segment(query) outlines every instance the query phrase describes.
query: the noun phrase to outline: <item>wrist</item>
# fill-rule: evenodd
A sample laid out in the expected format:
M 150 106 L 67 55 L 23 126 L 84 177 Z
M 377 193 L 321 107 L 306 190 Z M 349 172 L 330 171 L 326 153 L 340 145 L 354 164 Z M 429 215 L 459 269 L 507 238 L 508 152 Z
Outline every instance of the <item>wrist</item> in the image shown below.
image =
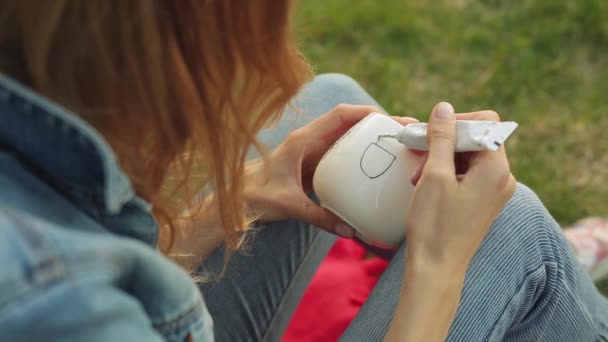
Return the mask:
M 441 265 L 436 264 L 432 265 L 428 263 L 422 264 L 420 263 L 414 264 L 408 261 L 405 271 L 405 281 L 411 284 L 422 284 L 426 287 L 435 288 L 441 287 L 446 288 L 450 288 L 462 285 L 466 273 L 466 269 L 449 267 L 447 264 Z
M 269 202 L 265 197 L 263 193 L 252 187 L 245 190 L 243 194 L 244 206 L 245 211 L 248 216 L 254 218 L 255 221 L 260 221 L 264 222 L 269 215 L 269 209 L 271 206 Z
M 464 278 L 470 259 L 462 253 L 450 253 L 440 248 L 435 248 L 416 246 L 412 244 L 411 249 L 409 245 L 406 251 L 406 273 L 417 279 L 423 279 L 426 281 L 437 279 L 441 282 L 442 279 L 450 279 L 459 280 Z
M 414 341 L 429 340 L 436 341 L 445 340 L 459 304 L 464 281 L 465 272 L 457 268 L 453 268 L 451 263 L 429 263 L 427 259 L 407 260 L 404 278 L 397 307 L 388 333 L 386 337 L 386 341 Z
M 254 217 L 256 221 L 266 222 L 279 220 L 284 218 L 282 212 L 278 211 L 280 206 L 276 204 L 276 199 L 272 197 L 273 191 L 272 187 L 268 185 L 269 177 L 260 161 L 253 161 L 247 168 L 245 173 L 243 194 L 243 198 L 247 215 Z

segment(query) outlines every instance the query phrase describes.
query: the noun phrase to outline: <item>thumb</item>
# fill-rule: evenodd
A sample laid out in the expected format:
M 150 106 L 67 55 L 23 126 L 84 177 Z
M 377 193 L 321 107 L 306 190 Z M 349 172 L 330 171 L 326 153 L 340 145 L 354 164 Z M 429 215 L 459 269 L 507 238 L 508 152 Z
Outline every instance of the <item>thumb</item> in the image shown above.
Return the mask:
M 456 125 L 454 109 L 450 103 L 445 102 L 441 102 L 435 106 L 429 119 L 427 131 L 427 136 L 429 147 L 427 166 L 431 168 L 441 170 L 455 174 L 454 154 L 455 150 L 456 130 Z
M 352 238 L 354 235 L 354 229 L 342 221 L 341 219 L 331 212 L 321 207 L 308 198 L 309 197 L 302 193 L 302 198 L 298 201 L 300 205 L 293 208 L 292 217 L 321 229 L 345 238 Z

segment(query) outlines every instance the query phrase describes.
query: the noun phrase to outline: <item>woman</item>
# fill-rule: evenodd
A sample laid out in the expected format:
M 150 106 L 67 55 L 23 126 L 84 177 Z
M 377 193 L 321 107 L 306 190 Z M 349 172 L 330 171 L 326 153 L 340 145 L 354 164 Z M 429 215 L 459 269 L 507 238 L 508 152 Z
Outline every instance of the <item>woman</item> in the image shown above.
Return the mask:
M 115 0 L 11 1 L 0 1 L 0 162 L 0 286 L 0 333 L 5 340 L 150 341 L 195 341 L 278 340 L 310 276 L 335 238 L 311 226 L 352 238 L 353 230 L 308 197 L 310 178 L 319 159 L 339 136 L 378 106 L 354 81 L 339 75 L 322 75 L 304 87 L 295 101 L 289 102 L 311 75 L 290 38 L 289 25 L 290 1 L 133 1 Z M 416 186 L 407 229 L 408 248 L 402 247 L 343 340 L 407 340 L 592 340 L 607 336 L 608 306 L 576 262 L 556 225 L 531 191 L 513 180 L 504 151 L 474 154 L 467 163 L 455 165 L 453 155 L 456 114 L 449 103 L 437 104 L 429 120 L 431 146 L 427 161 L 412 178 Z M 177 261 L 193 276 L 224 273 L 218 282 L 206 281 L 197 286 L 185 271 L 154 250 L 154 246 Z M 494 112 L 461 113 L 458 119 L 499 120 Z M 249 147 L 260 150 L 263 162 L 246 163 Z M 256 139 L 256 132 L 276 121 L 283 112 L 279 126 Z M 192 190 L 205 183 L 209 190 L 196 196 Z M 223 257 L 236 249 L 246 250 L 227 259 Z M 278 147 L 267 152 L 262 143 Z

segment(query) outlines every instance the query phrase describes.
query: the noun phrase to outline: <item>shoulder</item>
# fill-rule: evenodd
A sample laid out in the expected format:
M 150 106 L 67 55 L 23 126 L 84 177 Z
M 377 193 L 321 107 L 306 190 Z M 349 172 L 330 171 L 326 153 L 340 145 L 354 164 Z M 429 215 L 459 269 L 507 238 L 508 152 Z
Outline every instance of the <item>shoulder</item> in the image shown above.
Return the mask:
M 131 332 L 134 340 L 144 337 L 148 340 L 182 338 L 189 334 L 207 337 L 194 340 L 211 340 L 212 322 L 198 290 L 186 273 L 147 245 L 138 241 L 106 234 L 66 229 L 17 209 L 0 206 L 0 274 L 0 329 L 5 337 L 10 336 L 18 340 L 44 340 L 50 338 L 65 338 L 64 333 L 75 334 L 73 340 L 121 340 Z M 35 324 L 37 329 L 28 328 Z

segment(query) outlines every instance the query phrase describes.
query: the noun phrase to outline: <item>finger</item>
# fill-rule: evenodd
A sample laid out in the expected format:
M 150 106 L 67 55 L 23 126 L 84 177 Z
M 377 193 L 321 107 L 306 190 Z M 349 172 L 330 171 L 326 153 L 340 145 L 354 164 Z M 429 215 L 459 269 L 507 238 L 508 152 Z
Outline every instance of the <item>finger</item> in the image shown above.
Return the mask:
M 422 174 L 422 172 L 426 164 L 428 156 L 429 155 L 425 153 L 423 158 L 418 166 L 411 176 L 410 181 L 412 185 L 416 186 Z
M 426 170 L 430 168 L 455 175 L 454 154 L 455 150 L 456 128 L 456 123 L 454 109 L 450 103 L 442 102 L 436 105 L 430 117 L 427 129 L 427 135 L 429 146 L 429 152 Z
M 314 169 L 321 158 L 333 143 L 353 126 L 371 113 L 376 112 L 382 112 L 381 109 L 371 106 L 341 104 L 322 116 L 297 131 L 298 138 L 297 144 L 301 146 L 306 146 L 306 150 L 303 163 Z
M 510 169 L 504 146 L 503 146 L 496 152 L 486 151 L 471 153 L 468 157 L 468 165 L 459 171 L 461 174 L 464 170 L 464 174 L 457 175 L 457 179 L 463 183 L 481 191 L 485 189 L 494 189 L 493 185 L 497 184 L 507 179 L 510 174 Z M 456 114 L 456 120 L 471 120 L 500 122 L 500 118 L 499 114 L 491 110 L 485 110 L 473 112 Z
M 469 170 L 464 176 L 463 184 L 471 186 L 482 191 L 486 189 L 490 190 L 501 184 L 509 178 L 510 174 L 510 166 L 503 146 L 497 152 L 485 151 L 476 153 L 470 162 Z
M 391 118 L 399 123 L 404 126 L 408 124 L 415 123 L 419 122 L 419 120 L 415 118 L 409 117 L 403 117 L 395 116 L 391 116 Z
M 315 132 L 323 132 L 316 137 L 328 144 L 332 143 L 354 125 L 371 113 L 375 112 L 384 113 L 381 109 L 373 106 L 357 105 L 340 104 L 329 112 L 313 121 L 303 129 Z
M 311 200 L 303 193 L 297 200 L 298 205 L 294 206 L 292 216 L 297 219 L 312 225 L 328 232 L 347 238 L 352 238 L 354 235 L 354 229 L 344 222 L 334 214 L 327 210 L 319 206 Z
M 471 157 L 471 153 L 466 152 L 464 153 L 455 153 L 455 165 L 456 177 L 459 182 L 464 179 L 464 175 L 467 171 L 469 167 L 469 161 Z M 425 154 L 421 162 L 413 173 L 410 181 L 412 185 L 416 186 L 421 176 L 429 154 Z
M 492 121 L 497 122 L 501 121 L 499 114 L 494 111 L 488 110 L 480 111 L 465 113 L 460 113 L 456 114 L 456 120 L 466 120 L 487 121 Z
M 477 152 L 472 154 L 469 161 L 469 172 L 474 171 L 474 169 L 485 164 L 486 163 L 490 163 L 502 161 L 506 161 L 507 157 L 505 149 L 503 144 L 497 151 L 483 151 Z
M 489 151 L 485 151 L 474 153 L 470 156 L 468 166 L 467 175 L 465 178 L 470 178 L 471 180 L 478 179 L 482 182 L 485 180 L 492 183 L 497 178 L 502 178 L 504 175 L 504 170 L 510 170 L 504 146 L 500 146 L 499 150 L 493 152 Z M 499 114 L 494 111 L 486 110 L 477 112 L 458 114 L 456 115 L 457 119 L 468 120 L 475 120 L 501 122 Z M 492 171 L 490 170 L 500 167 L 501 169 Z

